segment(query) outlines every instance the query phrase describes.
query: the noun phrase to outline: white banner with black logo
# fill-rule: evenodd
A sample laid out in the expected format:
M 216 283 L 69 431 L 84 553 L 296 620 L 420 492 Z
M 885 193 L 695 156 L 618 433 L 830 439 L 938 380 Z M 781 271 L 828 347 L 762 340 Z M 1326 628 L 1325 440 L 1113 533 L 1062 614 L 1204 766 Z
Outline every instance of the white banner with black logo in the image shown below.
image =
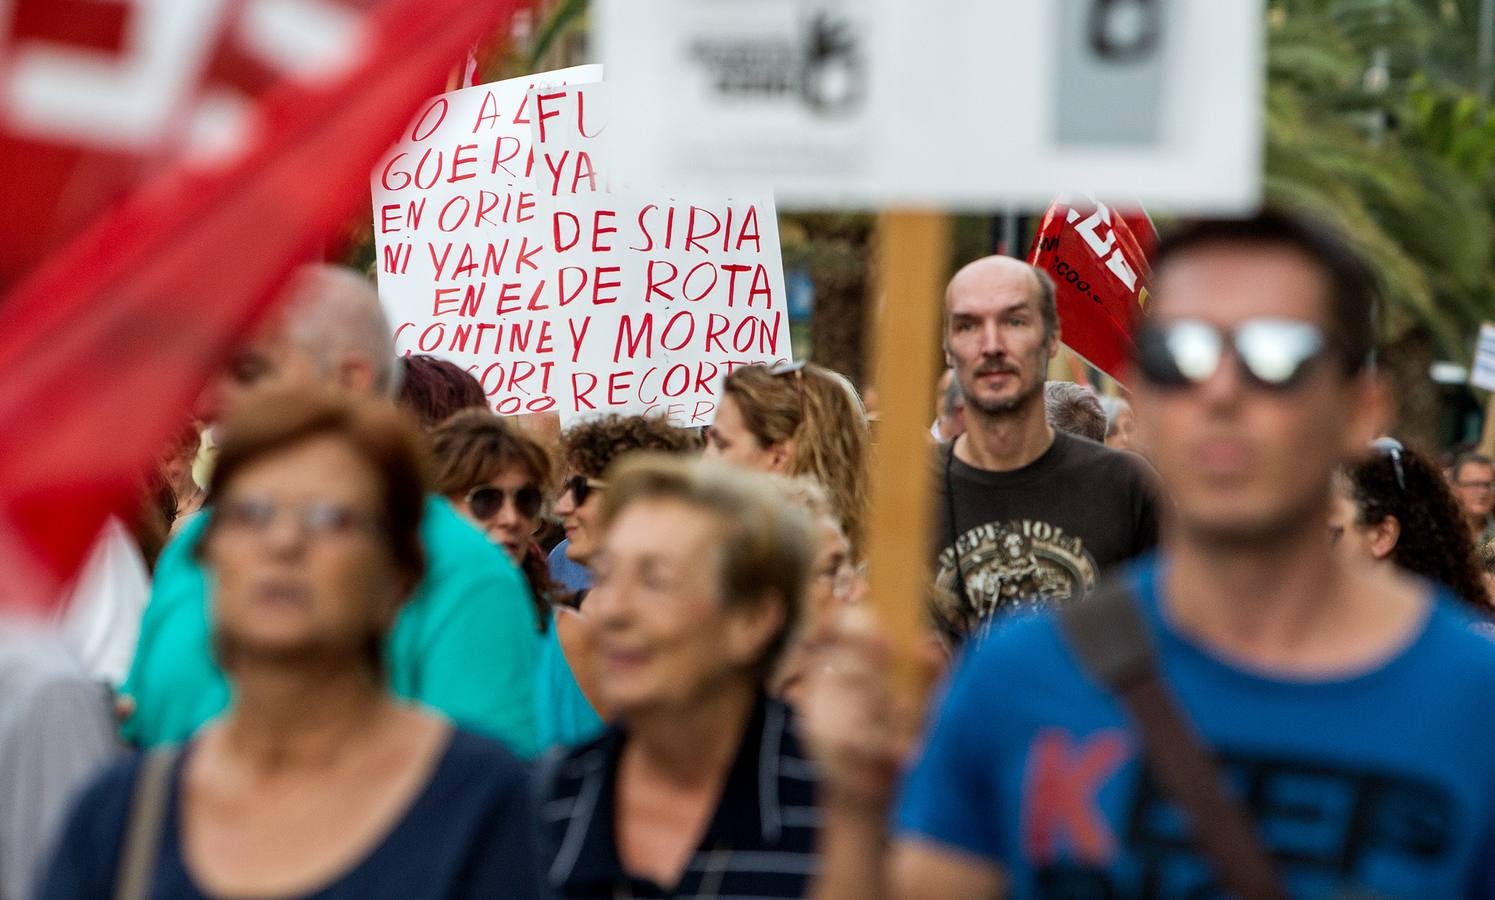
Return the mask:
M 1159 209 L 1228 211 L 1249 208 L 1260 200 L 1263 0 L 603 0 L 597 6 L 599 43 L 621 106 L 615 125 L 622 169 L 640 180 L 711 184 L 742 179 L 772 182 L 783 207 L 868 206 L 929 203 L 949 206 L 1046 205 L 1056 193 L 1078 190 L 1134 198 Z

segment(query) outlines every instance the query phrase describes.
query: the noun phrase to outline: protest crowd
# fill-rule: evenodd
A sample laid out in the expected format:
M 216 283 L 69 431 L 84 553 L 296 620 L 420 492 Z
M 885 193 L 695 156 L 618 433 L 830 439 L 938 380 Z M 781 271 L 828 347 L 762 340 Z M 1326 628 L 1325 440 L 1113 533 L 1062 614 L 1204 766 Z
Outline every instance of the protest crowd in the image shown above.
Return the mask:
M 0 566 L 15 585 L 59 584 L 58 600 L 0 606 L 0 900 L 663 898 L 962 900 L 966 898 L 1495 897 L 1495 458 L 1495 429 L 1443 452 L 1398 419 L 1396 385 L 1383 368 L 1385 274 L 1340 221 L 1272 200 L 1153 220 L 1067 193 L 1047 211 L 1025 260 L 1011 235 L 938 261 L 938 342 L 888 325 L 920 299 L 895 296 L 918 213 L 886 213 L 879 254 L 853 266 L 879 330 L 876 374 L 794 347 L 774 191 L 647 193 L 615 177 L 610 85 L 593 65 L 480 84 L 474 39 L 512 21 L 519 4 L 497 0 L 352 2 L 228 3 L 242 33 L 206 77 L 295 87 L 184 109 L 199 153 L 48 265 L 20 255 L 27 228 L 0 238 L 0 275 L 23 285 L 0 297 L 0 364 L 57 331 L 58 359 L 101 344 L 98 385 L 67 395 L 43 366 L 6 366 L 22 389 L 0 392 L 9 431 L 60 436 L 52 447 L 0 450 Z M 855 116 L 863 71 L 848 21 L 817 13 L 808 50 L 726 32 L 691 51 L 722 91 L 793 90 L 820 115 Z M 87 27 L 86 43 L 109 45 L 107 3 L 21 4 L 17 34 Z M 177 219 L 140 213 L 216 164 L 244 176 Z M 130 448 L 149 468 L 107 512 L 92 500 L 119 486 L 70 470 Z M 358 190 L 367 255 L 355 264 L 326 238 L 349 184 Z M 232 217 L 254 218 L 261 242 L 221 275 L 192 255 L 239 239 Z M 292 175 L 339 153 L 373 169 L 317 192 Z M 1096 18 L 1086 46 L 1135 61 L 1156 49 L 1137 0 L 1133 45 L 1117 50 Z M 128 403 L 108 432 L 71 427 L 91 391 Z M 70 209 L 88 184 L 35 177 L 47 205 Z M 0 163 L 12 141 L 5 53 L 0 51 Z M 260 155 L 229 145 L 257 128 L 292 134 Z M 346 70 L 278 72 L 305 54 L 341 59 Z M 912 348 L 939 361 L 913 373 L 885 363 Z M 181 346 L 136 345 L 177 317 Z M 820 150 L 863 140 L 842 118 Z M 741 158 L 773 155 L 724 125 Z M 361 106 L 363 128 L 327 125 L 353 103 Z M 62 334 L 93 303 L 103 325 Z M 16 485 L 61 470 L 62 491 Z M 425 89 L 462 52 L 444 95 Z M 417 114 L 388 144 L 394 110 Z M 804 50 L 817 72 L 786 69 Z
M 202 396 L 198 423 L 214 447 L 206 467 L 195 428 L 165 454 L 138 521 L 114 523 L 97 547 L 138 565 L 101 564 L 79 581 L 60 628 L 6 626 L 0 646 L 0 893 L 8 897 L 879 897 L 1285 895 L 1489 896 L 1495 889 L 1495 763 L 1490 762 L 1495 609 L 1486 585 L 1495 465 L 1468 453 L 1445 469 L 1380 431 L 1388 397 L 1369 362 L 1375 285 L 1363 260 L 1330 230 L 1308 219 L 1274 212 L 1181 225 L 1158 247 L 1128 401 L 1047 377 L 1061 337 L 1050 276 L 1011 257 L 978 258 L 949 280 L 926 471 L 937 500 L 933 533 L 905 535 L 930 552 L 919 665 L 942 684 L 923 707 L 900 694 L 866 602 L 866 535 L 875 427 L 851 381 L 814 363 L 740 367 L 724 380 L 713 425 L 677 428 L 660 416 L 603 416 L 560 428 L 553 416 L 499 417 L 469 372 L 434 357 L 396 356 L 372 282 L 329 264 L 302 268 L 280 310 Z

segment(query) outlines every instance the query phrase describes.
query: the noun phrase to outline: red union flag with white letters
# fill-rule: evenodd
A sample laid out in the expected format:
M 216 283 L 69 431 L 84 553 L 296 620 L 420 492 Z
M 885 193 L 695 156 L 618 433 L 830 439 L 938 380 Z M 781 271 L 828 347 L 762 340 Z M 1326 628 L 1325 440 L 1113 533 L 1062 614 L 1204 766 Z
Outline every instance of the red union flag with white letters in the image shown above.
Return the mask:
M 1126 217 L 1096 200 L 1062 198 L 1048 209 L 1035 238 L 1029 262 L 1054 278 L 1063 343 L 1093 365 L 1120 381 L 1133 348 L 1132 335 L 1147 298 L 1148 260 L 1127 219 L 1146 223 L 1145 215 L 1129 213 Z
M 0 390 L 0 569 L 0 605 L 46 606 L 78 565 L 106 515 L 136 506 L 141 481 L 212 373 L 268 311 L 281 283 L 297 264 L 314 259 L 360 205 L 369 169 L 425 97 L 440 90 L 454 60 L 509 19 L 520 0 L 17 0 L 0 4 L 0 170 L 9 179 L 0 241 Z

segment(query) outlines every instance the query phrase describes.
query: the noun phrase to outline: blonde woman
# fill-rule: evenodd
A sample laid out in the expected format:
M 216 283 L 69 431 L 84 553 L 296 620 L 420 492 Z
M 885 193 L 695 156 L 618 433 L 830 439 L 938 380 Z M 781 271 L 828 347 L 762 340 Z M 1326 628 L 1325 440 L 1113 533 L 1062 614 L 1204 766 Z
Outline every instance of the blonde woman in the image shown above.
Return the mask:
M 860 553 L 867 510 L 869 438 L 866 414 L 855 391 L 842 375 L 812 364 L 800 363 L 776 367 L 750 366 L 735 368 L 723 382 L 722 397 L 715 421 L 708 432 L 706 455 L 748 469 L 794 476 L 811 476 L 823 486 L 855 552 Z

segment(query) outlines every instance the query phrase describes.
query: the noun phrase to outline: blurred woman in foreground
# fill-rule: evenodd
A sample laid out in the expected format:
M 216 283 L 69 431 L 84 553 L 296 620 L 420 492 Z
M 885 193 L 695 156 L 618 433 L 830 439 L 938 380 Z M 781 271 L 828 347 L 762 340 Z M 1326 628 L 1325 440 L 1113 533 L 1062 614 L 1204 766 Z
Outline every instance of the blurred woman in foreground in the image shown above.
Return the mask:
M 1330 518 L 1330 536 L 1342 553 L 1362 563 L 1394 566 L 1446 587 L 1483 617 L 1495 616 L 1481 576 L 1475 546 L 1445 479 L 1428 460 L 1391 438 L 1381 438 L 1372 443 L 1370 456 L 1342 470 L 1335 480 L 1335 495 Z
M 698 461 L 643 458 L 627 461 L 610 475 L 602 518 L 605 529 L 592 563 L 596 581 L 586 603 L 595 631 L 602 698 L 617 718 L 610 730 L 551 765 L 541 780 L 543 852 L 553 890 L 562 897 L 683 896 L 802 897 L 814 872 L 817 816 L 813 770 L 804 760 L 788 708 L 766 696 L 763 687 L 798 619 L 810 565 L 811 536 L 804 515 L 781 500 L 772 486 L 749 474 Z
M 425 568 L 418 528 L 424 503 L 418 437 L 402 415 L 386 404 L 301 395 L 269 395 L 246 407 L 227 427 L 209 493 L 214 512 L 199 552 L 215 580 L 214 647 L 234 693 L 229 710 L 181 749 L 134 757 L 105 771 L 75 804 L 41 894 L 42 898 L 193 898 L 205 896 L 364 898 L 538 896 L 539 889 L 527 780 L 518 762 L 499 745 L 395 699 L 383 685 L 383 643 L 402 604 Z

